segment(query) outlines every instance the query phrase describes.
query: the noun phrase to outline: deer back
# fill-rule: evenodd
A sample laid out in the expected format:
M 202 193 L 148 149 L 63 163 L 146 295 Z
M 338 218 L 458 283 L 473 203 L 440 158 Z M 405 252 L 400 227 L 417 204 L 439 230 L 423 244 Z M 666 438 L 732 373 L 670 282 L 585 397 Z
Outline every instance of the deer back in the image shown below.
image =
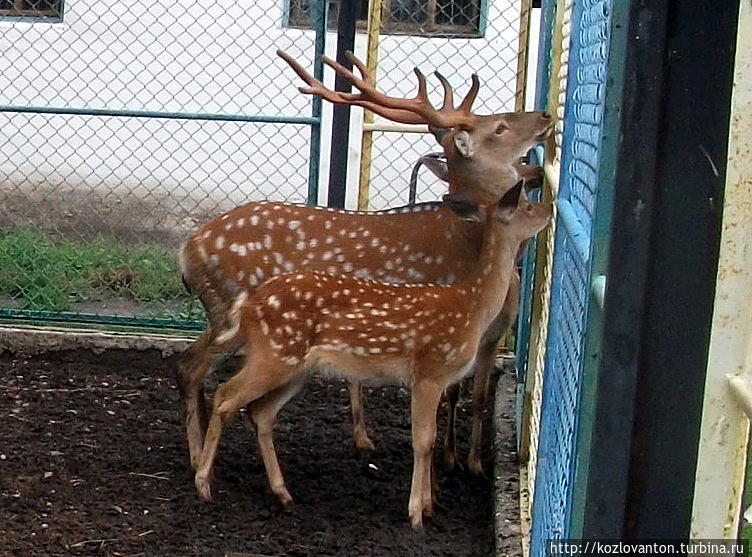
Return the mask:
M 429 203 L 382 213 L 367 213 L 270 202 L 258 202 L 239 207 L 208 223 L 191 235 L 181 250 L 181 263 L 184 279 L 192 291 L 211 298 L 210 304 L 228 306 L 241 290 L 251 292 L 267 279 L 285 273 L 316 270 L 332 274 L 351 274 L 359 278 L 371 278 L 393 283 L 416 282 L 450 284 L 468 272 L 477 257 L 482 235 L 482 226 L 461 220 L 441 203 Z

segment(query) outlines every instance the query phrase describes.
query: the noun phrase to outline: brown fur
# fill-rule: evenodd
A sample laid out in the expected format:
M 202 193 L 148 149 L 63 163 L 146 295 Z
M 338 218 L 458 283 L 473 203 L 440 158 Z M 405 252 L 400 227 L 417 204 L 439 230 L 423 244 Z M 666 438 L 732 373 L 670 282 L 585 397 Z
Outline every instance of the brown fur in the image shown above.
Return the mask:
M 552 217 L 552 205 L 526 202 L 520 183 L 486 219 L 483 246 L 472 272 L 452 285 L 395 285 L 313 271 L 274 277 L 258 288 L 250 298 L 241 292 L 229 315 L 230 337 L 238 328 L 249 350 L 243 369 L 215 392 L 214 406 L 195 480 L 201 498 L 211 499 L 210 477 L 222 429 L 241 407 L 248 404 L 259 429 L 259 444 L 271 488 L 284 504 L 291 501 L 276 458 L 271 433 L 277 412 L 302 384 L 308 372 L 318 369 L 335 370 L 359 380 L 370 379 L 402 383 L 411 387 L 414 460 L 413 480 L 408 511 L 413 527 L 421 527 L 423 516 L 430 516 L 433 507 L 431 454 L 436 432 L 436 412 L 442 392 L 470 371 L 485 333 L 498 316 L 505 298 L 521 241 L 542 229 Z
M 233 210 L 206 224 L 189 238 L 181 250 L 181 265 L 185 282 L 200 297 L 209 321 L 207 329 L 187 351 L 178 368 L 178 379 L 184 411 L 191 464 L 195 469 L 201 449 L 206 425 L 203 379 L 217 359 L 242 347 L 243 339 L 228 337 L 225 343 L 215 343 L 218 332 L 226 329 L 226 317 L 239 292 L 251 293 L 263 280 L 287 272 L 318 270 L 402 283 L 430 282 L 448 285 L 466 274 L 477 258 L 481 235 L 480 226 L 461 221 L 440 203 L 426 203 L 393 212 L 366 213 L 317 208 L 281 203 L 252 203 Z M 447 158 L 451 193 L 477 203 L 496 202 L 517 180 L 519 157 L 550 131 L 551 119 L 542 113 L 479 115 L 476 129 L 448 130 L 441 138 Z M 359 389 L 351 389 L 355 431 L 356 445 L 367 450 L 373 446 L 366 432 Z M 512 323 L 516 316 L 517 306 L 507 303 L 505 322 Z M 473 179 L 458 179 L 454 166 L 461 166 Z M 480 381 L 488 382 L 490 368 L 474 372 Z M 471 145 L 473 154 L 458 149 L 460 135 L 464 146 Z M 482 471 L 478 459 L 470 463 L 471 470 Z

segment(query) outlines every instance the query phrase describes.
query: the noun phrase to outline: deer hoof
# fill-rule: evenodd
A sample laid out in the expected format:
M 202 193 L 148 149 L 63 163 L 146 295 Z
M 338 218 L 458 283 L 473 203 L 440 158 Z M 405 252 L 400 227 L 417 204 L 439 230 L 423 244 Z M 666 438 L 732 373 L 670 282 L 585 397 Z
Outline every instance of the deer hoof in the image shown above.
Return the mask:
M 278 487 L 272 488 L 273 491 L 278 498 L 282 505 L 285 506 L 289 505 L 293 500 L 290 494 L 284 485 Z
M 422 519 L 423 515 L 422 511 L 418 512 L 410 516 L 410 520 L 412 528 L 417 531 L 421 531 L 423 527 Z
M 452 472 L 456 469 L 458 464 L 458 460 L 456 452 L 454 449 L 446 449 L 444 452 L 444 466 L 447 471 Z
M 431 497 L 428 501 L 424 501 L 423 506 L 422 513 L 422 517 L 424 518 L 428 518 L 432 516 L 433 514 L 433 501 Z
M 212 500 L 212 494 L 211 483 L 209 477 L 197 473 L 195 479 L 195 485 L 200 499 L 207 502 Z
M 468 458 L 468 468 L 471 473 L 479 478 L 488 479 L 484 471 L 480 458 L 476 455 L 471 454 Z
M 375 446 L 366 433 L 358 434 L 356 433 L 354 436 L 354 442 L 357 449 L 363 451 L 375 451 Z

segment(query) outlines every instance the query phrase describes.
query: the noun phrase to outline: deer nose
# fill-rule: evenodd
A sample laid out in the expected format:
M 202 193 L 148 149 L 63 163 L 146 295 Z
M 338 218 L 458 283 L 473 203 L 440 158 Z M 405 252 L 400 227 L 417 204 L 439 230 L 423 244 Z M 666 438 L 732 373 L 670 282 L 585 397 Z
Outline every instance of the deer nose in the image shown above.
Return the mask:
M 552 117 L 550 113 L 544 111 L 543 113 L 542 111 L 542 117 L 543 119 L 548 120 L 552 119 Z

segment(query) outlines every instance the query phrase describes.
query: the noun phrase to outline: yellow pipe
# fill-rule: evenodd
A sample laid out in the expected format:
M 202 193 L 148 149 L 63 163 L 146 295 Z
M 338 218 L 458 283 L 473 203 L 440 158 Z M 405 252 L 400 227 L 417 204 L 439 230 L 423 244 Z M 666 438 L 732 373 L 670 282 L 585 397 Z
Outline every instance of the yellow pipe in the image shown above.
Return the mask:
M 369 205 L 373 139 L 373 130 L 368 128 L 374 124 L 374 113 L 364 110 L 364 125 L 362 133 L 358 199 L 358 210 L 367 210 Z M 369 0 L 367 31 L 367 52 L 366 65 L 375 86 L 378 63 L 379 40 L 382 21 L 382 0 Z
M 519 35 L 516 78 L 515 105 L 515 111 L 524 111 L 526 98 L 527 72 L 529 43 L 530 7 L 531 2 L 528 0 L 522 0 L 521 5 L 519 24 Z
M 419 133 L 424 134 L 429 132 L 427 125 L 420 124 L 418 125 L 387 122 L 365 122 L 362 128 L 366 131 L 373 132 L 387 132 L 410 133 Z

